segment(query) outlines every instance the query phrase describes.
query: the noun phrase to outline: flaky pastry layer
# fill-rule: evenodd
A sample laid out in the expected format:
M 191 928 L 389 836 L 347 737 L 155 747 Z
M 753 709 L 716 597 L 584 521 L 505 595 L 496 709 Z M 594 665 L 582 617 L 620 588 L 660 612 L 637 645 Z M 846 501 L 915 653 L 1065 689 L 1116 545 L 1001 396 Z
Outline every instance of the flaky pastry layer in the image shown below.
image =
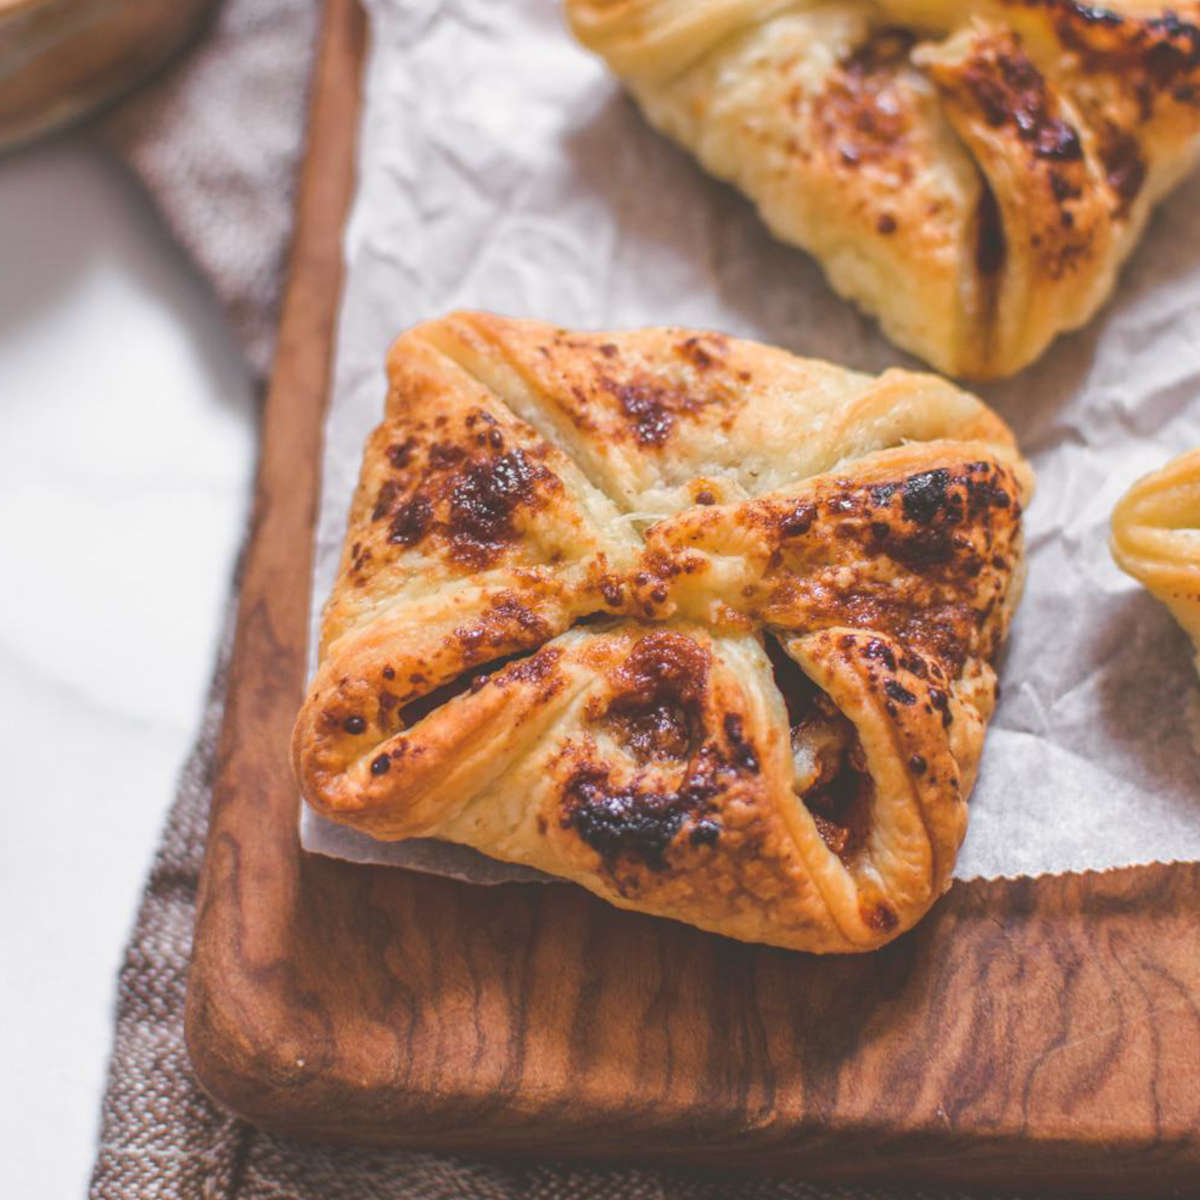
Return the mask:
M 774 234 L 813 253 L 836 291 L 877 317 L 889 338 L 951 375 L 980 378 L 1008 375 L 1035 359 L 1058 333 L 1083 325 L 1111 293 L 1120 265 L 1136 243 L 1152 207 L 1193 165 L 1200 135 L 1200 4 L 1113 0 L 1107 7 L 1057 0 L 566 0 L 575 33 L 623 78 L 651 123 L 691 150 L 709 171 L 747 193 Z
M 878 379 L 722 335 L 671 329 L 586 334 L 484 314 L 460 313 L 411 329 L 390 350 L 386 415 L 367 443 L 337 581 L 324 613 L 320 664 L 294 731 L 294 765 L 305 799 L 325 816 L 383 839 L 438 836 L 575 881 L 618 906 L 677 919 L 734 937 L 813 951 L 869 950 L 911 926 L 949 884 L 996 686 L 991 662 L 1008 629 L 1023 574 L 1021 517 L 1033 480 L 1005 425 L 977 399 L 934 377 L 891 370 Z

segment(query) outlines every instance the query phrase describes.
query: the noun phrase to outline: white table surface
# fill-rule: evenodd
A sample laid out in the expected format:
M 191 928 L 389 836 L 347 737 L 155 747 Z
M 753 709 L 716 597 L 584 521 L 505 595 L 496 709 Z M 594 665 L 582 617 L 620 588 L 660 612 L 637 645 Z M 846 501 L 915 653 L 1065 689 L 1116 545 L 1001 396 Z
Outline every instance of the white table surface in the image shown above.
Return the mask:
M 172 243 L 137 186 L 82 135 L 0 160 L 0 722 L 5 768 L 0 826 L 0 1057 L 7 1086 L 0 1090 L 0 1196 L 32 1200 L 83 1196 L 94 1150 L 99 1102 L 110 1042 L 115 973 L 175 778 L 196 731 L 220 618 L 245 517 L 255 450 L 255 405 L 251 380 L 213 297 Z

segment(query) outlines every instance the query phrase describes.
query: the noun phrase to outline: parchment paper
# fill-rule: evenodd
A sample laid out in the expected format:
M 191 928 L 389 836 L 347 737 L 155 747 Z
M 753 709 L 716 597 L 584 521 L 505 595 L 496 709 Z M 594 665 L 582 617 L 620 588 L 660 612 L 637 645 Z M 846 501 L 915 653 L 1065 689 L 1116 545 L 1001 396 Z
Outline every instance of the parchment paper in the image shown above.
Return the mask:
M 811 259 L 770 239 L 746 200 L 705 176 L 686 155 L 650 130 L 603 66 L 571 41 L 557 0 L 367 0 L 372 29 L 356 198 L 344 241 L 348 270 L 338 333 L 335 383 L 327 428 L 314 581 L 314 616 L 330 590 L 364 439 L 383 411 L 383 356 L 392 338 L 408 325 L 461 306 L 589 328 L 676 324 L 719 329 L 870 371 L 913 363 L 828 289 Z M 1200 442 L 1200 177 L 1193 176 L 1160 210 L 1107 308 L 1084 331 L 1059 340 L 1039 364 L 1004 384 L 977 389 L 1010 422 L 1038 472 L 1039 492 L 1028 514 L 1029 584 L 1000 670 L 1002 697 L 988 739 L 957 874 L 961 877 L 1033 874 L 1200 857 L 1200 696 L 1189 644 L 1162 607 L 1114 567 L 1107 548 L 1108 522 L 1115 500 L 1136 477 Z M 382 844 L 324 821 L 306 810 L 301 823 L 305 848 L 346 858 L 413 866 L 485 881 L 533 876 L 439 843 Z

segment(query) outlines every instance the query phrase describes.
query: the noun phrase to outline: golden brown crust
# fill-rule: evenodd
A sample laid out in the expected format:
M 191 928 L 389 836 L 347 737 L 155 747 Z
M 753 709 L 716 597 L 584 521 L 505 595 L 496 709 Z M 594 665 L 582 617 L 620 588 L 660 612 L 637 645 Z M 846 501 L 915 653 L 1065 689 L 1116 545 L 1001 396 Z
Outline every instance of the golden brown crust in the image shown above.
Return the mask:
M 574 29 L 627 83 L 652 123 L 693 150 L 709 170 L 746 191 L 776 235 L 810 250 L 822 264 L 834 288 L 877 316 L 890 338 L 951 374 L 982 378 L 1008 375 L 1036 358 L 1056 334 L 1083 324 L 1105 300 L 1153 205 L 1193 164 L 1200 129 L 1200 3 L 1161 5 L 1116 0 L 1107 8 L 1061 0 L 851 0 L 819 5 L 744 0 L 566 0 Z
M 817 951 L 871 949 L 914 924 L 949 883 L 995 687 L 990 661 L 1005 636 L 1022 577 L 1021 513 L 1032 479 L 1006 427 L 976 399 L 935 378 L 894 371 L 875 379 L 714 334 L 666 329 L 590 335 L 479 314 L 456 314 L 409 331 L 391 349 L 387 416 L 368 442 L 339 576 L 325 613 L 320 666 L 294 730 L 294 763 L 304 796 L 321 813 L 385 839 L 436 835 L 576 881 L 617 905 L 684 920 L 734 937 Z
M 1118 565 L 1164 603 L 1191 638 L 1197 650 L 1197 664 L 1200 669 L 1200 449 L 1175 458 L 1163 468 L 1138 480 L 1120 500 L 1112 516 L 1112 551 Z

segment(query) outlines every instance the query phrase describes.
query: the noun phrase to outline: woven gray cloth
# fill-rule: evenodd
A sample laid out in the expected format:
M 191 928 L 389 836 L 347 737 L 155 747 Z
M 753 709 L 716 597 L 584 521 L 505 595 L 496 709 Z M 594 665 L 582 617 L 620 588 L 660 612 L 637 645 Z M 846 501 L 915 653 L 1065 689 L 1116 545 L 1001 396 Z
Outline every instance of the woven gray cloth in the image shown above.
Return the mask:
M 601 1200 L 612 1196 L 643 1200 L 903 1200 L 899 1194 L 820 1188 L 792 1180 L 552 1164 L 502 1166 L 443 1156 L 322 1147 L 269 1136 L 218 1110 L 198 1088 L 188 1062 L 182 1033 L 186 977 L 236 599 L 235 586 L 200 734 L 184 769 L 120 971 L 114 1045 L 101 1120 L 100 1142 L 90 1190 L 91 1200 L 453 1200 Z M 316 5 L 299 0 L 229 0 L 202 41 L 170 72 L 103 120 L 103 131 L 154 195 L 166 221 L 221 297 L 252 363 L 263 373 L 271 355 L 302 135 L 306 85 L 316 27 Z M 905 1193 L 906 1200 L 950 1200 L 944 1193 Z
M 320 8 L 316 0 L 228 0 L 216 12 L 202 39 L 157 79 L 103 119 L 99 130 L 155 196 L 165 222 L 213 285 L 255 371 L 264 376 L 272 355 L 294 204 L 294 186 L 303 143 L 309 76 Z

